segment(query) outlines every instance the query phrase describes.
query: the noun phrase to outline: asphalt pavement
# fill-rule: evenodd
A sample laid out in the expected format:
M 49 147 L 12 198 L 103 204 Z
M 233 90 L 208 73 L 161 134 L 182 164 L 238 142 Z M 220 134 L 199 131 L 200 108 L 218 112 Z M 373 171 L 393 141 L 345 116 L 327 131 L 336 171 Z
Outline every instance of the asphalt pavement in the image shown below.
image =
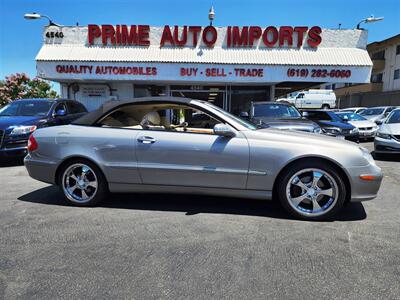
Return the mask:
M 400 158 L 389 157 L 376 162 L 382 167 L 385 176 L 378 198 L 368 202 L 349 204 L 334 220 L 327 222 L 308 222 L 291 219 L 276 203 L 253 200 L 210 197 L 144 194 L 112 195 L 98 208 L 81 208 L 65 205 L 57 188 L 32 180 L 19 162 L 3 161 L 0 168 L 0 299 L 110 299 L 331 299 L 400 299 Z M 372 143 L 363 144 L 371 149 Z

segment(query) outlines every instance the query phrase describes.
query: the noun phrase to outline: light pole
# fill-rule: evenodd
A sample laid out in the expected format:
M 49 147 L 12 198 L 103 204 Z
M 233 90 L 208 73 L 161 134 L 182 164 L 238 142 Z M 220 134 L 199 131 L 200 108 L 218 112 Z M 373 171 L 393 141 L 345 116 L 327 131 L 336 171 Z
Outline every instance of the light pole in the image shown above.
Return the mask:
M 371 23 L 380 21 L 384 19 L 384 17 L 374 17 L 372 14 L 371 17 L 366 18 L 362 20 L 357 24 L 356 28 L 359 29 L 360 29 L 360 25 L 363 23 Z
M 214 9 L 212 5 L 209 11 L 208 17 L 210 21 L 210 26 L 212 26 L 212 23 L 214 19 L 215 15 Z
M 36 13 L 28 13 L 24 15 L 24 18 L 28 20 L 35 20 L 43 18 L 47 19 L 49 22 L 49 26 L 61 26 L 58 24 L 53 22 L 47 15 L 43 15 Z

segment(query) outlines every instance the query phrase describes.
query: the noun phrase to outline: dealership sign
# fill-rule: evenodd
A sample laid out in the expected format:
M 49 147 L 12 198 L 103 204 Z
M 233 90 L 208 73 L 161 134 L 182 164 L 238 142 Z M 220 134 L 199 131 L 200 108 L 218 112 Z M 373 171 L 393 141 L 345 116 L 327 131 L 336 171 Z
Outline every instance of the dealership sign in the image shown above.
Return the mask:
M 42 62 L 37 65 L 38 75 L 53 80 L 108 80 L 163 81 L 190 82 L 253 83 L 266 83 L 288 81 L 321 82 L 365 82 L 366 78 L 369 78 L 370 67 L 338 67 L 316 66 L 281 66 L 247 65 L 203 64 L 154 63 L 88 63 Z
M 266 47 L 281 47 L 285 46 L 299 48 L 302 46 L 304 41 L 309 47 L 314 48 L 318 46 L 321 42 L 321 28 L 317 26 L 313 26 L 310 28 L 306 26 L 283 26 L 279 27 L 271 26 L 266 27 L 254 26 L 228 26 L 226 29 L 226 36 L 225 45 L 227 48 L 242 47 L 252 47 L 256 45 L 260 42 Z M 97 40 L 101 41 L 101 45 L 124 46 L 149 46 L 151 41 L 149 25 L 99 25 L 90 24 L 88 27 L 87 37 L 88 45 L 92 45 L 97 44 Z M 218 39 L 218 30 L 213 26 L 170 26 L 166 25 L 163 28 L 159 44 L 160 47 L 168 46 L 181 47 L 196 47 L 201 42 L 208 47 L 213 47 Z

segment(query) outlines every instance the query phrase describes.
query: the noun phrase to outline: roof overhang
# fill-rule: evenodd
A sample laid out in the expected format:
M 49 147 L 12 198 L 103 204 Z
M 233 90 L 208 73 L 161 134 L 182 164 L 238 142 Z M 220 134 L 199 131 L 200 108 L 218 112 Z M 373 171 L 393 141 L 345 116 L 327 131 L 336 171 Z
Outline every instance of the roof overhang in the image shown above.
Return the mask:
M 226 28 L 218 28 L 218 39 L 212 48 L 200 43 L 195 47 L 182 47 L 160 46 L 159 41 L 162 34 L 162 27 L 150 27 L 151 40 L 149 46 L 117 46 L 103 45 L 99 42 L 89 45 L 87 27 L 62 27 L 48 26 L 44 32 L 44 44 L 36 57 L 38 76 L 55 81 L 66 80 L 119 80 L 204 82 L 211 81 L 220 82 L 257 83 L 280 82 L 340 82 L 363 83 L 369 82 L 372 65 L 371 60 L 366 50 L 367 34 L 366 30 L 336 30 L 322 29 L 319 47 L 310 47 L 305 43 L 300 47 L 292 47 L 285 45 L 268 48 L 260 42 L 253 47 L 226 47 Z M 63 38 L 48 38 L 48 32 L 62 32 Z M 293 45 L 298 42 L 294 38 Z

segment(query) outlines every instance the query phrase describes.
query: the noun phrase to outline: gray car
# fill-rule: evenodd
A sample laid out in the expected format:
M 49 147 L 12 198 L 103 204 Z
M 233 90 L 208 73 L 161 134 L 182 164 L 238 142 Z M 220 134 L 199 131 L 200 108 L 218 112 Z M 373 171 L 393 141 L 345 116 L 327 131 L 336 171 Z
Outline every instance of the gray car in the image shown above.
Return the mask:
M 392 111 L 390 115 L 389 115 L 381 126 L 379 130 L 377 131 L 374 143 L 375 151 L 376 155 L 387 153 L 400 154 L 400 108 Z
M 322 133 L 320 126 L 314 122 L 308 119 L 300 113 L 294 105 L 281 102 L 251 102 L 250 113 L 246 112 L 242 112 L 240 116 L 261 127 L 268 128 L 275 128 L 285 130 L 290 130 L 319 133 Z
M 269 129 L 261 129 L 207 102 L 191 99 L 167 97 L 139 98 L 128 101 L 114 101 L 83 117 L 71 125 L 41 129 L 34 132 L 29 139 L 29 153 L 25 159 L 25 165 L 31 177 L 44 182 L 59 185 L 67 201 L 80 206 L 94 205 L 105 198 L 109 192 L 147 192 L 201 194 L 264 199 L 278 199 L 286 210 L 296 217 L 306 219 L 324 219 L 337 213 L 346 202 L 368 200 L 376 197 L 382 178 L 381 170 L 366 149 L 347 142 L 315 134 Z M 195 115 L 197 120 L 199 114 L 205 114 L 211 119 L 207 128 L 198 122 L 191 123 Z
M 383 121 L 389 114 L 392 110 L 396 109 L 396 107 L 394 106 L 382 106 L 380 107 L 374 107 L 368 108 L 361 112 L 360 115 L 369 120 L 376 123 L 376 124 L 380 125 Z

